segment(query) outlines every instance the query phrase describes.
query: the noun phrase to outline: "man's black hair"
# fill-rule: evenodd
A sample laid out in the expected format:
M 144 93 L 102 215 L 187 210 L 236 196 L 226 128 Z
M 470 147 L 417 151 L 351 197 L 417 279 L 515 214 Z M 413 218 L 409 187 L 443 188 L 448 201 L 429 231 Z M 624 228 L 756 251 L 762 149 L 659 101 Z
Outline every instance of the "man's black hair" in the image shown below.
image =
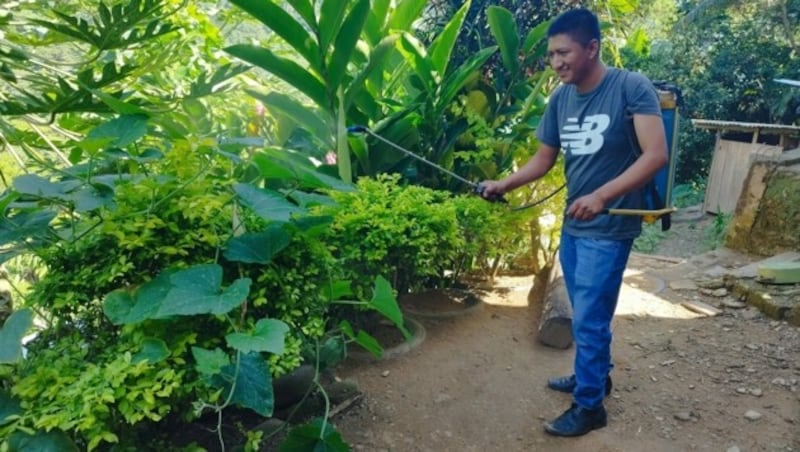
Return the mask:
M 596 15 L 587 9 L 583 8 L 579 8 L 564 12 L 555 19 L 549 27 L 547 33 L 548 38 L 561 34 L 565 34 L 585 47 L 594 39 L 601 41 L 599 21 Z

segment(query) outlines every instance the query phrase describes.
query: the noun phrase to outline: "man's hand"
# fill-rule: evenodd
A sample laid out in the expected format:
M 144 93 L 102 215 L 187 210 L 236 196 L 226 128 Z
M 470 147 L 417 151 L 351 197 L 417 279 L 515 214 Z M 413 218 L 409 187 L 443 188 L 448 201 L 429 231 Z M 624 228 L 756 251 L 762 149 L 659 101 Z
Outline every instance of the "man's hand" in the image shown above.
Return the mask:
M 592 220 L 598 215 L 602 213 L 605 208 L 605 202 L 601 196 L 598 193 L 594 192 L 593 193 L 583 196 L 575 200 L 569 207 L 567 211 L 567 216 L 578 220 L 585 221 Z
M 479 194 L 485 199 L 491 200 L 495 199 L 500 198 L 505 194 L 507 190 L 504 183 L 501 181 L 488 180 L 480 183 L 482 190 Z

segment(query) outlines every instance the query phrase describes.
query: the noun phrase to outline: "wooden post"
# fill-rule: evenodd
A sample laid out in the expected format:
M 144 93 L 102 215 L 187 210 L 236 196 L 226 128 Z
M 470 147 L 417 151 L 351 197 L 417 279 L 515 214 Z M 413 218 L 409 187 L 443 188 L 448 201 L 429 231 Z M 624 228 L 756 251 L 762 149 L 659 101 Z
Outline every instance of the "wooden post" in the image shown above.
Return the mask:
M 573 342 L 572 327 L 572 311 L 564 280 L 560 263 L 556 254 L 556 259 L 552 268 L 546 290 L 545 301 L 538 331 L 538 340 L 545 345 L 561 349 L 569 348 Z

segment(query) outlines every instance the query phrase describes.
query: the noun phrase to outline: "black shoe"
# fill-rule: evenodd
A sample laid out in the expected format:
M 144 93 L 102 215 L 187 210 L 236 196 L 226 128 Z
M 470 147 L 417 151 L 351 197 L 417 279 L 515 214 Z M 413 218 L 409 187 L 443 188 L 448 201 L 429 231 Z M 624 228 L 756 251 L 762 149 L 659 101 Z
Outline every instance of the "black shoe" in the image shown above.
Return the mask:
M 576 379 L 574 373 L 573 375 L 562 377 L 554 377 L 547 380 L 547 387 L 556 391 L 568 393 L 572 393 L 576 385 Z M 610 376 L 608 376 L 605 385 L 605 395 L 608 396 L 611 392 L 613 386 L 612 381 Z
M 555 436 L 572 437 L 583 435 L 593 430 L 607 426 L 607 415 L 605 409 L 601 406 L 592 410 L 583 408 L 573 403 L 571 407 L 560 416 L 553 421 L 545 423 L 545 431 L 550 434 Z

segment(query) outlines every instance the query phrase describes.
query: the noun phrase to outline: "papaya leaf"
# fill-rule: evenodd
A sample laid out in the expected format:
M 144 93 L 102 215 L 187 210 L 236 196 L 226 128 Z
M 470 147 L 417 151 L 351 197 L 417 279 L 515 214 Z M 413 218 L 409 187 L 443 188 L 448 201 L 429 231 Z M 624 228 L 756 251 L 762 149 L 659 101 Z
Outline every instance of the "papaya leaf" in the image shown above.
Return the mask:
M 291 430 L 284 441 L 279 448 L 279 452 L 315 451 L 316 452 L 349 452 L 349 446 L 342 440 L 340 432 L 336 431 L 331 423 L 325 422 L 322 418 L 318 418 L 308 424 L 302 425 Z
M 279 253 L 289 245 L 291 238 L 291 234 L 286 229 L 282 223 L 270 223 L 263 232 L 246 233 L 231 239 L 228 243 L 224 255 L 226 259 L 236 262 L 267 264 L 272 261 L 273 257 Z
M 211 382 L 213 386 L 224 390 L 225 394 L 229 394 L 232 388 L 231 403 L 250 409 L 265 417 L 271 417 L 274 407 L 274 397 L 271 374 L 267 363 L 258 353 L 240 354 L 238 370 L 234 364 L 230 364 L 222 368 L 221 372 L 211 377 Z
M 270 50 L 250 45 L 239 44 L 223 49 L 228 53 L 247 62 L 263 69 L 280 78 L 307 96 L 320 107 L 325 108 L 328 104 L 329 100 L 325 85 L 319 78 L 291 60 L 278 56 Z
M 376 277 L 373 296 L 368 305 L 379 312 L 385 317 L 394 323 L 402 332 L 406 339 L 410 339 L 411 335 L 405 327 L 402 313 L 398 305 L 391 286 L 389 282 L 381 276 Z
M 26 333 L 32 325 L 33 315 L 31 309 L 21 309 L 13 312 L 6 320 L 0 332 L 0 364 L 8 364 L 17 362 L 22 356 L 22 346 L 21 342 Z
M 278 355 L 283 354 L 285 347 L 285 337 L 290 328 L 282 321 L 275 319 L 261 319 L 256 324 L 253 331 L 245 333 L 231 333 L 226 336 L 226 341 L 229 346 L 243 353 L 258 352 L 266 352 Z
M 260 189 L 250 184 L 239 183 L 234 186 L 234 189 L 244 205 L 252 210 L 263 219 L 270 221 L 288 222 L 293 214 L 301 214 L 307 211 L 293 204 L 286 200 L 285 196 L 272 190 Z
M 150 112 L 136 104 L 124 101 L 118 98 L 103 92 L 98 89 L 93 89 L 89 91 L 97 97 L 113 111 L 121 115 L 137 115 L 149 117 L 153 115 Z
M 0 245 L 11 243 L 24 239 L 35 238 L 39 238 L 50 232 L 48 228 L 51 221 L 57 216 L 57 212 L 53 210 L 35 210 L 31 211 L 23 211 L 11 217 L 6 217 L 0 218 Z
M 92 139 L 110 139 L 110 145 L 118 147 L 125 147 L 137 141 L 147 133 L 147 115 L 123 115 L 97 126 L 88 133 L 87 138 Z
M 516 73 L 519 69 L 519 38 L 516 23 L 512 14 L 508 9 L 497 6 L 490 6 L 487 10 L 487 17 L 490 30 L 496 41 L 500 49 L 501 57 L 506 70 L 511 73 Z
M 192 347 L 191 350 L 196 363 L 196 367 L 197 371 L 206 376 L 212 376 L 221 373 L 223 368 L 230 365 L 231 363 L 229 356 L 219 348 L 215 348 L 214 350 L 209 350 L 198 347 Z

